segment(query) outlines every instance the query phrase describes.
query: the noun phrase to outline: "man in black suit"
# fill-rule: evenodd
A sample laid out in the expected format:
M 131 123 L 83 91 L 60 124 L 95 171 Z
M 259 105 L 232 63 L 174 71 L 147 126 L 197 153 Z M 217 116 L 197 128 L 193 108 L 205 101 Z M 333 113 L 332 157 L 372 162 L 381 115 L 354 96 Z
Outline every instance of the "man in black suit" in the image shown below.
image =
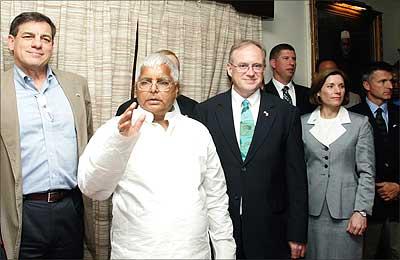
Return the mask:
M 190 98 L 183 95 L 179 94 L 176 99 L 175 103 L 174 104 L 174 108 L 179 110 L 181 114 L 185 115 L 191 118 L 193 118 L 194 114 L 194 109 L 198 102 Z M 166 56 L 178 67 L 178 70 L 180 70 L 180 63 L 178 58 L 175 53 L 169 50 L 164 49 L 157 52 Z M 136 99 L 137 98 L 133 98 L 129 100 L 120 105 L 118 109 L 117 108 L 116 116 L 122 115 L 126 110 L 133 102 L 137 102 Z
M 214 140 L 226 177 L 229 199 L 229 208 L 234 227 L 234 236 L 237 246 L 237 259 L 298 258 L 304 255 L 307 232 L 308 209 L 307 194 L 307 182 L 299 112 L 295 107 L 273 95 L 259 91 L 263 84 L 263 74 L 265 66 L 265 51 L 260 43 L 250 40 L 244 40 L 232 45 L 227 66 L 227 71 L 232 81 L 232 89 L 216 96 L 198 105 L 196 109 L 198 119 L 207 126 Z
M 374 136 L 376 163 L 376 189 L 375 198 L 372 216 L 368 218 L 368 227 L 365 234 L 364 259 L 383 258 L 400 259 L 400 235 L 399 212 L 400 177 L 399 172 L 399 137 L 400 135 L 399 108 L 389 102 L 392 96 L 393 82 L 392 68 L 388 63 L 382 62 L 375 62 L 369 66 L 363 74 L 363 86 L 366 92 L 366 99 L 362 103 L 350 108 L 351 111 L 368 116 L 374 131 Z
M 312 112 L 314 108 L 309 101 L 309 88 L 296 84 L 292 81 L 296 70 L 296 54 L 294 49 L 291 45 L 284 43 L 274 46 L 270 52 L 269 61 L 273 74 L 272 78 L 264 87 L 264 91 L 271 93 L 285 100 L 299 109 L 301 115 Z

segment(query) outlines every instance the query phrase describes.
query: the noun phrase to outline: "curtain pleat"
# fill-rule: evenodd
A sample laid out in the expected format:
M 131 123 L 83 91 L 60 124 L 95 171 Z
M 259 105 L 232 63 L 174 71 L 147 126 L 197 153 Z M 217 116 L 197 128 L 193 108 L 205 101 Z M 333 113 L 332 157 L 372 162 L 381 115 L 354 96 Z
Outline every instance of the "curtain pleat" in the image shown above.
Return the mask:
M 229 51 L 234 42 L 241 39 L 250 39 L 261 41 L 262 35 L 261 18 L 255 16 L 240 14 L 230 5 L 217 3 L 212 1 L 141 1 L 141 11 L 139 15 L 139 55 L 138 60 L 139 64 L 149 53 L 162 49 L 168 49 L 176 53 L 181 63 L 181 87 L 180 92 L 198 101 L 203 101 L 230 88 L 230 84 L 226 73 Z
M 138 0 L 134 1 L 1 1 L 1 32 L 0 55 L 1 73 L 12 66 L 13 60 L 7 46 L 7 38 L 11 21 L 16 15 L 26 11 L 38 11 L 50 17 L 57 27 L 53 57 L 49 63 L 52 67 L 76 73 L 87 78 L 92 101 L 94 126 L 96 129 L 107 120 L 113 116 L 118 106 L 130 97 L 132 79 L 135 75 L 133 69 L 136 35 L 138 29 L 138 53 L 137 62 L 141 63 L 147 54 L 162 49 L 168 49 L 176 53 L 181 63 L 181 93 L 201 102 L 230 88 L 230 84 L 226 72 L 226 66 L 231 45 L 239 39 L 252 39 L 261 41 L 261 18 L 237 13 L 230 5 L 216 3 L 212 1 L 177 1 Z M 110 229 L 112 205 L 111 199 L 104 201 L 95 201 L 86 209 L 93 216 L 95 237 L 96 259 L 108 259 L 110 250 Z M 90 259 L 86 250 L 84 259 Z

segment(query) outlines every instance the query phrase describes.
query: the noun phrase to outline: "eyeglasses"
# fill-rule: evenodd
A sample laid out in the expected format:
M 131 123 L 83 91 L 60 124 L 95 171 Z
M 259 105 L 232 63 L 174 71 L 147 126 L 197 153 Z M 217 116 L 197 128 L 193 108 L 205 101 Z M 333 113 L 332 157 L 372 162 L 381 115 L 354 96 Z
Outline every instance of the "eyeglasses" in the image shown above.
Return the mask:
M 151 80 L 144 79 L 137 82 L 137 86 L 138 90 L 143 91 L 151 91 L 153 84 L 157 87 L 158 91 L 163 92 L 169 91 L 174 84 L 175 83 L 165 79 Z
M 237 65 L 230 63 L 230 65 L 234 66 L 237 70 L 238 72 L 243 73 L 247 72 L 250 68 L 251 67 L 255 73 L 258 73 L 263 72 L 264 68 L 264 66 L 263 64 L 255 63 L 254 64 L 240 63 Z

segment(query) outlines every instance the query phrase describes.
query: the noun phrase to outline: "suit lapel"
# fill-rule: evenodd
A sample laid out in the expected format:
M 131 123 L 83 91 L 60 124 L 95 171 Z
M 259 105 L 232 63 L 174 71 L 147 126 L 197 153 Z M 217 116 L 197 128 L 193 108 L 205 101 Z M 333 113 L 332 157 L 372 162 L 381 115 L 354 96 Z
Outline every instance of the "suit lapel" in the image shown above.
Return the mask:
M 21 160 L 20 150 L 19 119 L 17 107 L 17 101 L 14 82 L 14 70 L 10 69 L 9 71 L 5 72 L 2 79 L 1 90 L 1 116 L 0 120 L 1 124 L 1 136 L 4 142 L 5 148 L 10 159 L 11 166 L 13 170 L 14 178 L 17 184 L 22 176 L 21 173 L 20 158 Z
M 231 90 L 230 90 L 221 95 L 221 101 L 217 105 L 215 113 L 218 124 L 221 132 L 224 136 L 231 149 L 237 160 L 242 161 L 240 153 L 240 149 L 238 145 L 235 130 L 233 119 L 232 103 L 231 94 Z
M 279 94 L 274 84 L 273 83 L 272 79 L 268 82 L 269 83 L 265 85 L 265 91 L 279 97 Z
M 399 107 L 396 106 L 390 103 L 388 103 L 388 113 L 389 111 L 388 118 L 389 119 L 388 128 L 389 134 L 396 133 L 397 135 L 398 131 L 394 131 L 397 127 L 397 130 L 400 126 L 399 125 Z
M 303 97 L 304 97 L 303 93 L 302 92 L 301 94 L 302 90 L 299 86 L 298 88 L 297 85 L 293 82 L 292 81 L 295 90 L 296 102 L 296 106 L 302 106 L 303 102 Z
M 366 102 L 363 102 L 362 105 L 363 105 L 362 108 L 365 116 L 366 115 L 367 115 L 369 119 L 369 121 L 371 125 L 372 126 L 374 131 L 377 131 L 377 127 L 374 115 L 370 108 Z
M 275 105 L 272 99 L 268 98 L 268 95 L 265 95 L 265 93 L 261 92 L 260 102 L 260 106 L 254 133 L 251 145 L 250 145 L 248 153 L 244 163 L 246 164 L 255 155 L 257 151 L 264 142 L 264 140 L 268 135 L 272 127 L 274 121 L 276 117 L 275 111 Z

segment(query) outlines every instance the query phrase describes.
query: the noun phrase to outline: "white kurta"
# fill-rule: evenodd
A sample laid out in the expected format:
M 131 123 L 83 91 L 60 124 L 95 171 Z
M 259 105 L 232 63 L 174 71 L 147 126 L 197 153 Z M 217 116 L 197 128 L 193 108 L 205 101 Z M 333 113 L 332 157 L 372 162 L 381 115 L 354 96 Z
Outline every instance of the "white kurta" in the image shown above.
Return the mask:
M 228 211 L 228 199 L 224 174 L 209 131 L 201 123 L 174 112 L 167 113 L 166 118 L 170 123 L 167 131 L 158 124 L 151 122 L 151 117 L 147 116 L 138 136 L 133 138 L 122 136 L 117 129 L 119 117 L 111 119 L 97 131 L 90 141 L 80 159 L 78 174 L 79 187 L 85 195 L 98 200 L 107 199 L 113 192 L 113 215 L 111 235 L 112 259 L 136 258 L 156 258 L 160 259 L 175 258 L 210 259 L 209 235 L 210 235 L 217 258 L 235 259 L 235 243 L 232 235 L 233 231 L 232 224 Z

